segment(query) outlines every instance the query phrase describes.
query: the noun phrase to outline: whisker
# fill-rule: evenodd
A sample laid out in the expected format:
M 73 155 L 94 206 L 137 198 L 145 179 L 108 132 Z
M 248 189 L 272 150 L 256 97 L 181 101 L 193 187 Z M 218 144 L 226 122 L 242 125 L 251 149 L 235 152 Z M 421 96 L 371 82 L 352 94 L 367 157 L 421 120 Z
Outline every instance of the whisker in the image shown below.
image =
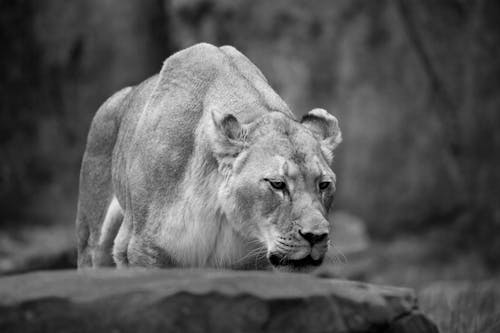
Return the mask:
M 283 246 L 280 244 L 276 244 L 276 249 L 281 250 L 283 252 L 288 252 L 286 251 L 290 248 L 288 247 Z
M 282 245 L 286 247 L 292 247 L 290 245 L 284 242 L 277 240 L 276 243 Z
M 340 263 L 340 262 L 337 255 L 335 254 L 332 255 L 334 256 L 325 256 L 325 262 L 331 264 L 336 264 Z
M 257 255 L 264 251 L 265 249 L 264 247 L 261 247 L 254 249 L 248 252 L 243 258 L 247 258 L 254 255 Z
M 286 255 L 283 255 L 280 260 L 279 262 L 280 266 L 282 264 L 288 259 Z
M 266 248 L 263 246 L 261 246 L 254 249 L 253 249 L 247 253 L 242 257 L 237 260 L 236 263 L 239 263 L 251 257 L 255 256 L 257 260 L 263 257 L 266 251 Z
M 333 244 L 332 244 L 331 248 L 338 253 L 334 256 L 338 259 L 339 259 L 339 263 L 341 263 L 346 264 L 348 261 L 347 257 Z

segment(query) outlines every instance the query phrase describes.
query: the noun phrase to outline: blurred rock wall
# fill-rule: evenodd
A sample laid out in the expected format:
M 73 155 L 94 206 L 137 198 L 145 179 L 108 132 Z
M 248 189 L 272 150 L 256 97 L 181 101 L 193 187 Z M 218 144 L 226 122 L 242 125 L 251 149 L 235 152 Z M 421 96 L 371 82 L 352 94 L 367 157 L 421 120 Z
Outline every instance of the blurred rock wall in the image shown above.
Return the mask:
M 170 12 L 176 32 L 176 44 L 181 48 L 199 41 L 235 45 L 259 66 L 275 88 L 299 116 L 314 107 L 323 107 L 338 115 L 344 135 L 344 142 L 338 152 L 336 166 L 339 181 L 337 206 L 360 215 L 369 222 L 370 231 L 389 236 L 395 229 L 411 231 L 439 224 L 464 224 L 463 233 L 477 232 L 477 220 L 482 219 L 482 234 L 500 229 L 500 212 L 496 207 L 499 196 L 500 178 L 496 170 L 500 165 L 500 135 L 496 129 L 500 123 L 500 4 L 496 1 L 362 1 L 246 1 L 179 1 L 171 1 Z
M 345 140 L 338 152 L 335 167 L 339 178 L 337 206 L 361 216 L 368 221 L 370 231 L 388 236 L 396 229 L 413 230 L 437 224 L 460 223 L 465 234 L 476 228 L 477 219 L 485 220 L 482 235 L 500 227 L 500 214 L 496 205 L 499 197 L 500 135 L 496 129 L 500 123 L 500 4 L 494 0 L 461 1 L 349 0 L 287 1 L 244 0 L 98 1 L 19 1 L 3 1 L 0 10 L 1 42 L 4 47 L 0 57 L 1 148 L 2 158 L 0 191 L 2 219 L 13 218 L 26 207 L 34 211 L 42 197 L 42 208 L 59 209 L 56 203 L 49 207 L 45 201 L 58 197 L 55 193 L 68 193 L 68 216 L 73 214 L 78 168 L 90 119 L 100 103 L 116 89 L 136 83 L 159 70 L 162 60 L 173 51 L 203 41 L 218 45 L 233 44 L 254 61 L 299 116 L 314 107 L 324 107 L 339 117 Z
M 100 104 L 115 91 L 124 86 L 136 84 L 157 71 L 163 60 L 171 52 L 166 29 L 168 22 L 162 1 L 78 0 L 74 1 L 46 0 L 7 0 L 0 3 L 0 43 L 2 47 L 0 54 L 0 224 L 31 220 L 74 219 L 79 167 L 87 133 L 92 116 Z

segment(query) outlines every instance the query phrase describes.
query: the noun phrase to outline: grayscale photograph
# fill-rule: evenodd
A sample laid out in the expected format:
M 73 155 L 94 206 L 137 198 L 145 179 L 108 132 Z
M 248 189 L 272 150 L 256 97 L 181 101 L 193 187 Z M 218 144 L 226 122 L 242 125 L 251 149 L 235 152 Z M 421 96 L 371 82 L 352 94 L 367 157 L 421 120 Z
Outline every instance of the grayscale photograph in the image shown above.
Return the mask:
M 500 333 L 500 0 L 0 0 L 0 333 L 269 332 L 330 333 Z

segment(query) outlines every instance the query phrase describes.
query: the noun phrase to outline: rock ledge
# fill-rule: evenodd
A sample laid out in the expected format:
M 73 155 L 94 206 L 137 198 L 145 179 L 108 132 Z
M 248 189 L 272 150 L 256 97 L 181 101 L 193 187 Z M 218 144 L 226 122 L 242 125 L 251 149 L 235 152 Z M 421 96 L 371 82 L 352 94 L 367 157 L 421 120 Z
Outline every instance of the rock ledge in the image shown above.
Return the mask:
M 82 272 L 70 271 L 41 272 L 0 278 L 0 332 L 7 332 L 243 332 L 437 332 L 435 325 L 419 312 L 414 294 L 410 289 L 378 286 L 342 280 L 322 279 L 308 275 L 259 272 L 195 270 L 91 270 Z

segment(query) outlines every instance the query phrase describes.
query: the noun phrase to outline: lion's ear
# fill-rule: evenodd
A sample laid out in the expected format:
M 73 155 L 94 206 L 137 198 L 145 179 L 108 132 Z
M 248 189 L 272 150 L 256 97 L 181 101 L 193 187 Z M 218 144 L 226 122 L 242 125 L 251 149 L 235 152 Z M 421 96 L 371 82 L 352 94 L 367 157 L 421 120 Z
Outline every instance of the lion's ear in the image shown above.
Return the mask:
M 305 115 L 303 117 L 301 121 L 302 125 L 309 129 L 320 142 L 322 151 L 330 164 L 333 159 L 333 151 L 342 141 L 342 137 L 338 121 L 335 117 L 323 109 L 316 108 L 310 111 Z
M 222 159 L 226 161 L 229 159 L 235 158 L 243 149 L 245 145 L 245 129 L 233 114 L 226 114 L 222 115 L 216 111 L 212 111 L 211 114 L 212 115 L 213 129 L 210 134 L 210 138 L 212 149 L 216 158 L 221 162 Z

